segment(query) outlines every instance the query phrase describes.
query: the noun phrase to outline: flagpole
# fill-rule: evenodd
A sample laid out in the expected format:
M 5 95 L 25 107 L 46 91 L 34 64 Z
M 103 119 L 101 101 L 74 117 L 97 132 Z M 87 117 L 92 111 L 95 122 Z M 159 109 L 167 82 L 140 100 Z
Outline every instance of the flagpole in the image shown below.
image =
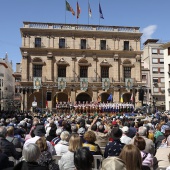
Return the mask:
M 77 19 L 77 26 L 78 24 L 78 0 L 77 1 L 76 7 L 77 13 L 77 17 L 76 15 Z
M 88 26 L 89 24 L 89 0 L 88 1 L 88 12 L 87 10 L 88 18 Z
M 99 27 L 100 25 L 100 11 L 99 13 Z M 99 7 L 100 5 L 100 0 L 99 1 Z
M 66 23 L 66 0 L 65 1 L 65 25 Z

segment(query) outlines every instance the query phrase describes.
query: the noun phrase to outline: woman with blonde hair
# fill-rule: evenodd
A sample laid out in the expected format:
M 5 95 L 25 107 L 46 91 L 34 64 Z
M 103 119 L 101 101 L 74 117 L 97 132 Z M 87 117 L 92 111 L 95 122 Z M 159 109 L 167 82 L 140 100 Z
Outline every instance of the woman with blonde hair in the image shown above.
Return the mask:
M 47 144 L 46 139 L 45 137 L 43 137 L 39 138 L 36 142 L 36 143 L 39 148 L 41 152 L 39 159 L 37 161 L 39 165 L 47 167 L 49 170 L 59 170 L 59 168 L 57 164 L 55 164 L 53 158 L 52 160 L 52 156 L 51 154 L 48 150 L 48 148 Z
M 125 145 L 120 154 L 119 157 L 121 159 L 125 162 L 126 168 L 126 170 L 142 170 L 142 160 L 140 151 L 135 145 L 129 144 L 130 145 Z
M 78 149 L 82 147 L 82 141 L 79 135 L 77 134 L 72 134 L 70 138 L 69 143 L 68 152 L 64 154 L 61 158 L 59 162 L 59 166 L 60 170 L 75 170 L 74 159 L 74 152 Z

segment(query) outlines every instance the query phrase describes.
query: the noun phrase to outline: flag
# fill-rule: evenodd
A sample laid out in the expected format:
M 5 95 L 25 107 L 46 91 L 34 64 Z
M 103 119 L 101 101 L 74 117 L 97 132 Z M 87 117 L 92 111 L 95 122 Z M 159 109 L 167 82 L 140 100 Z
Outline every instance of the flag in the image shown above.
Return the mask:
M 122 93 L 120 100 L 121 103 L 123 103 L 123 95 Z
M 66 2 L 66 10 L 69 11 L 74 15 L 75 15 L 75 13 L 73 9 L 67 1 Z
M 58 103 L 58 97 L 56 95 L 56 103 Z
M 103 19 L 104 19 L 104 18 L 100 4 L 99 2 L 99 8 L 100 18 Z
M 77 0 L 77 20 L 79 18 L 81 10 L 79 5 Z
M 108 101 L 112 101 L 113 97 L 111 93 L 107 99 Z
M 92 16 L 92 12 L 90 7 L 90 3 L 88 3 L 88 11 L 90 19 Z
M 132 92 L 130 101 L 133 103 L 133 92 Z
M 46 99 L 46 108 L 48 108 L 48 101 Z

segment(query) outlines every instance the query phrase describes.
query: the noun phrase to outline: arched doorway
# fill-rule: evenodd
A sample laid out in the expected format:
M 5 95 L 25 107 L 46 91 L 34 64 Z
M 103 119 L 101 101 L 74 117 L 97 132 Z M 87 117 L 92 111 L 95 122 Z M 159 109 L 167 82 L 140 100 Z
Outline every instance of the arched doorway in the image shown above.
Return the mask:
M 55 101 L 56 103 L 56 101 L 61 102 L 68 102 L 68 95 L 65 93 L 61 92 L 57 94 L 54 99 Z
M 132 101 L 130 101 L 131 97 L 131 93 L 124 93 L 123 96 L 123 101 L 124 103 L 128 103 Z
M 109 94 L 105 92 L 106 93 L 102 93 L 101 96 L 101 102 L 107 103 L 108 101 L 107 100 L 109 96 Z
M 82 103 L 88 101 L 88 102 L 92 101 L 92 99 L 90 95 L 86 93 L 82 93 L 78 94 L 78 96 L 76 97 L 76 101 L 79 102 L 80 101 Z

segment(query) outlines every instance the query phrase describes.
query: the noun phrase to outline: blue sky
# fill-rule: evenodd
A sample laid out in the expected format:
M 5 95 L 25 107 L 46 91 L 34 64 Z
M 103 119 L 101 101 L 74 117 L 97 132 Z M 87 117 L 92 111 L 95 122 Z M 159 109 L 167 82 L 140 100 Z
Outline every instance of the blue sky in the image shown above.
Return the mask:
M 23 27 L 23 21 L 42 22 L 65 23 L 65 0 L 1 0 L 0 5 L 0 58 L 4 58 L 7 51 L 9 60 L 12 60 L 13 64 L 13 68 L 15 72 L 15 64 L 21 61 L 21 52 L 20 54 L 21 41 L 20 28 Z M 142 42 L 149 38 L 154 38 L 159 39 L 163 42 L 170 41 L 170 12 L 169 8 L 170 4 L 170 0 L 127 0 L 100 0 L 102 11 L 105 19 L 100 19 L 100 25 L 127 26 L 135 26 L 140 27 L 140 31 L 143 32 Z M 78 21 L 79 24 L 88 24 L 88 4 L 88 0 L 78 0 L 81 10 L 80 17 Z M 89 0 L 92 12 L 92 17 L 89 21 L 90 24 L 99 24 L 99 0 Z M 66 12 L 66 23 L 77 23 L 77 19 L 70 12 Z M 76 12 L 76 6 L 77 0 L 67 0 Z

